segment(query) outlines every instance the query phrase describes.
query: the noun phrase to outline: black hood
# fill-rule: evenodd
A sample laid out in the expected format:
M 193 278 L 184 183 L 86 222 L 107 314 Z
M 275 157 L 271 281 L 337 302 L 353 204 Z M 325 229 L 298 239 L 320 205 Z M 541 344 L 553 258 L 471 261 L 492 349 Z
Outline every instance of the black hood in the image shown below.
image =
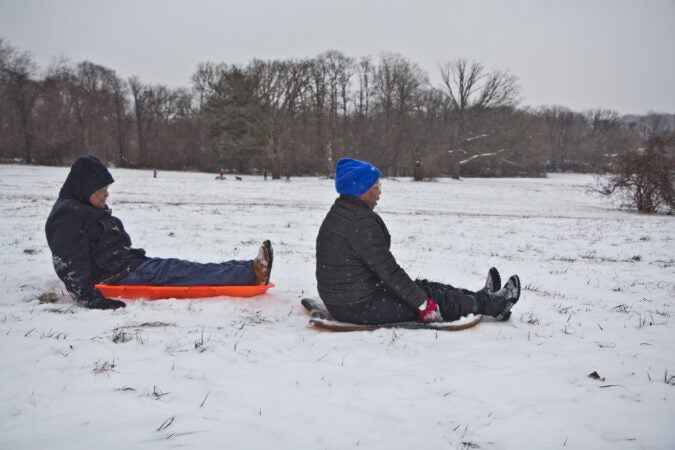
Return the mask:
M 74 198 L 83 203 L 89 205 L 89 197 L 95 192 L 113 183 L 114 179 L 107 169 L 99 159 L 93 156 L 81 156 L 73 164 L 59 194 L 59 199 L 66 196 Z

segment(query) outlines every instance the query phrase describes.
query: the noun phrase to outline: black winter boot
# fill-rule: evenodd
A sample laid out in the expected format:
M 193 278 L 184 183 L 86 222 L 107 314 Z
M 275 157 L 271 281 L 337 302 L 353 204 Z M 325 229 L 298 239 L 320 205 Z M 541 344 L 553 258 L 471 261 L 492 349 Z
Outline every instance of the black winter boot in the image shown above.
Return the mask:
M 509 319 L 511 315 L 511 309 L 515 303 L 519 300 L 521 287 L 519 277 L 516 275 L 512 275 L 502 289 L 492 294 L 490 299 L 485 306 L 484 314 L 495 317 L 498 320 L 505 321 Z
M 489 293 L 498 291 L 501 284 L 501 279 L 499 271 L 496 268 L 492 267 L 489 270 L 484 288 L 482 289 Z
M 521 286 L 519 278 L 517 275 L 512 275 L 502 289 L 495 294 L 502 295 L 508 300 L 512 301 L 513 303 L 517 302 L 520 296 L 520 292 Z
M 105 310 L 112 309 L 125 308 L 126 304 L 122 301 L 100 297 L 101 298 L 96 298 L 82 304 L 86 307 L 92 309 L 96 309 Z

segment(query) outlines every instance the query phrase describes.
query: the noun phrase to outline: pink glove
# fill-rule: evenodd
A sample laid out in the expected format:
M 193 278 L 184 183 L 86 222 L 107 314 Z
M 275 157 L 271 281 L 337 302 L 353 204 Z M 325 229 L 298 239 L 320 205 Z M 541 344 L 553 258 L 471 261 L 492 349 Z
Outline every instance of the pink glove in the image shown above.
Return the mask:
M 437 322 L 443 322 L 444 320 L 437 305 L 431 298 L 427 298 L 426 305 L 425 309 L 421 310 L 418 309 L 418 313 L 422 321 L 426 323 Z

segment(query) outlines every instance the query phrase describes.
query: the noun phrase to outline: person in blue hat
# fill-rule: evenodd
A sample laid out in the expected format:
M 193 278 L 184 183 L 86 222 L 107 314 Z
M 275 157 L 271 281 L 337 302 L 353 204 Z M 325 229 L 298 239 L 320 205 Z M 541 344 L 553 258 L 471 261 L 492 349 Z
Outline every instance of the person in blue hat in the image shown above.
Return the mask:
M 501 278 L 496 268 L 490 268 L 485 286 L 478 291 L 456 288 L 450 285 L 426 280 L 413 280 L 398 264 L 390 251 L 391 237 L 382 219 L 374 210 L 381 195 L 380 170 L 370 163 L 349 158 L 343 158 L 338 161 L 335 171 L 335 187 L 339 195 L 321 225 L 316 241 L 316 275 L 318 292 L 326 307 L 337 320 L 353 323 L 375 325 L 409 321 L 435 322 L 456 320 L 469 314 L 482 314 L 505 320 L 509 319 L 511 308 L 520 298 L 520 281 L 517 275 L 512 276 L 500 290 Z
M 201 263 L 173 258 L 149 258 L 142 248 L 134 248 L 121 220 L 113 215 L 106 203 L 108 196 L 108 188 L 115 180 L 99 159 L 93 156 L 82 156 L 74 162 L 46 222 L 45 231 L 55 270 L 73 299 L 82 306 L 94 309 L 117 309 L 125 306 L 124 302 L 106 298 L 93 286 L 97 284 L 170 286 L 223 285 L 256 285 L 269 283 L 273 255 L 270 241 L 265 239 L 254 260 L 235 260 L 216 263 Z

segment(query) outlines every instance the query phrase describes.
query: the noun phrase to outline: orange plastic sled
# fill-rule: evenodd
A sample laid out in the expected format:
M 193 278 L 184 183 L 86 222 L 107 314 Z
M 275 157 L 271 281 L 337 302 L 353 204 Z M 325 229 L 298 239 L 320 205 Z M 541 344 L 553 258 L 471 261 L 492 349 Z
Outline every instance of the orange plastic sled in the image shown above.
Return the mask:
M 269 289 L 276 286 L 273 284 L 266 285 L 244 286 L 141 286 L 119 285 L 94 285 L 106 297 L 122 298 L 127 300 L 140 299 L 153 300 L 174 298 L 177 299 L 186 299 L 203 298 L 219 296 L 242 297 L 251 297 L 263 294 Z

